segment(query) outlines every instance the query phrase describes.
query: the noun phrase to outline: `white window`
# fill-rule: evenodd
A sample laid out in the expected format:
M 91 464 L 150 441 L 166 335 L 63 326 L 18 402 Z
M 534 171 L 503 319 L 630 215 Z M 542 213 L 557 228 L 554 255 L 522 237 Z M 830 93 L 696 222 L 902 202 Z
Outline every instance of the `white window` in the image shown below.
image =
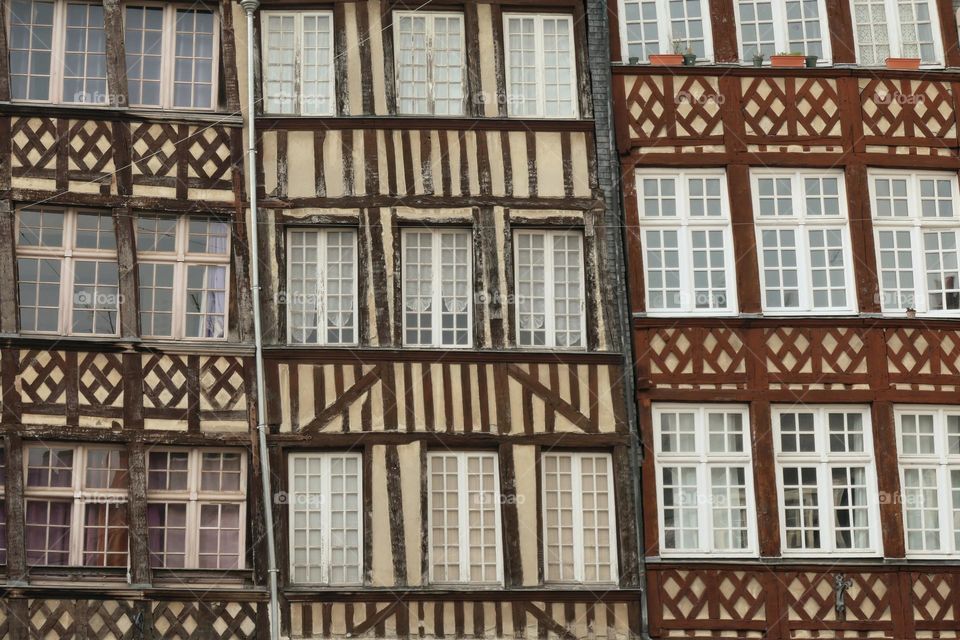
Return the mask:
M 506 83 L 509 115 L 519 117 L 546 117 L 573 118 L 577 116 L 576 65 L 574 55 L 573 21 L 569 15 L 504 14 L 505 33 Z
M 69 335 L 118 335 L 117 317 L 119 301 L 117 253 L 113 218 L 110 213 L 90 210 L 33 207 L 20 210 L 17 217 L 17 250 L 20 327 L 23 332 Z
M 409 346 L 468 347 L 472 344 L 471 316 L 472 312 L 472 245 L 470 231 L 449 229 L 408 229 L 402 233 L 404 313 L 403 317 L 404 343 Z
M 336 108 L 334 89 L 333 13 L 329 11 L 266 11 L 261 14 L 263 29 L 262 55 L 263 65 L 265 112 L 273 114 L 334 115 Z
M 689 50 L 701 60 L 713 59 L 708 3 L 703 0 L 621 0 L 620 13 L 620 29 L 624 60 L 638 58 L 645 61 L 652 54 L 685 53 Z
M 748 408 L 735 405 L 711 405 L 705 406 L 661 404 L 653 406 L 661 555 L 756 555 L 756 521 L 754 501 Z
M 219 54 L 219 27 L 216 12 L 202 3 L 191 5 L 126 5 L 125 10 L 125 43 L 128 86 L 128 102 L 130 106 L 213 110 L 217 105 Z
M 960 249 L 957 242 L 960 237 L 960 216 L 957 211 L 960 199 L 956 174 L 937 173 L 871 172 L 869 184 L 872 205 L 882 310 L 888 313 L 905 313 L 909 311 L 934 316 L 956 316 L 960 310 Z
M 778 313 L 816 312 L 821 313 L 855 313 L 856 303 L 843 174 L 836 172 L 790 172 L 754 171 L 752 175 L 754 214 L 764 311 Z
M 543 492 L 543 548 L 546 582 L 617 583 L 616 527 L 615 518 L 612 461 L 608 454 L 590 453 L 550 453 L 542 456 Z
M 652 314 L 687 313 L 732 314 L 737 312 L 733 243 L 725 176 L 723 172 L 643 172 L 637 172 L 637 197 L 645 273 L 647 311 Z
M 246 457 L 242 451 L 205 449 L 166 449 L 156 448 L 149 451 L 147 463 L 147 510 L 148 544 L 151 566 L 165 568 L 243 569 L 245 556 L 246 502 Z
M 912 406 L 896 406 L 895 411 L 901 475 L 901 500 L 903 507 L 907 555 L 932 557 L 960 554 L 960 407 Z
M 923 64 L 941 64 L 943 60 L 939 35 L 940 31 L 937 10 L 934 4 L 926 0 L 852 0 L 852 7 L 855 39 L 859 64 L 868 66 L 885 64 L 885 60 L 889 57 L 920 58 Z
M 437 583 L 499 584 L 502 580 L 501 555 L 499 540 L 500 522 L 499 500 L 500 496 L 496 454 L 477 452 L 431 452 L 428 456 L 428 547 L 430 551 L 430 581 Z
M 515 232 L 516 305 L 518 345 L 528 347 L 567 348 L 585 348 L 585 317 L 583 259 L 583 235 L 578 232 L 530 230 Z
M 876 555 L 881 552 L 878 500 L 869 409 L 865 407 L 832 406 L 817 408 L 777 407 L 773 408 L 773 420 L 781 528 L 782 551 L 784 556 L 824 555 L 840 551 L 862 555 Z
M 394 13 L 394 30 L 396 41 L 396 74 L 398 109 L 401 114 L 425 114 L 459 116 L 463 114 L 464 92 L 465 45 L 462 14 L 445 12 L 403 11 Z
M 356 303 L 357 289 L 356 232 L 351 229 L 290 229 L 288 237 L 288 287 L 286 299 L 288 315 L 288 338 L 291 343 L 304 344 L 356 344 Z
M 139 274 L 139 302 L 141 333 L 145 337 L 225 339 L 229 264 L 229 226 L 226 222 L 204 216 L 172 216 L 157 214 L 142 214 L 137 217 L 136 237 Z
M 87 445 L 33 444 L 26 447 L 24 492 L 25 508 L 25 550 L 28 565 L 126 567 L 128 551 L 128 463 L 126 451 L 117 447 Z
M 806 56 L 817 56 L 822 61 L 830 61 L 830 41 L 826 13 L 822 0 L 737 0 L 737 21 L 740 37 L 741 59 L 749 61 L 758 53 L 768 59 L 772 55 L 780 53 L 800 53 Z
M 62 0 L 11 0 L 9 14 L 10 91 L 13 100 L 78 104 L 107 104 L 106 64 L 103 5 L 82 2 L 66 2 Z
M 290 478 L 290 569 L 292 582 L 300 584 L 354 585 L 362 583 L 362 455 L 355 453 L 296 453 L 289 456 Z

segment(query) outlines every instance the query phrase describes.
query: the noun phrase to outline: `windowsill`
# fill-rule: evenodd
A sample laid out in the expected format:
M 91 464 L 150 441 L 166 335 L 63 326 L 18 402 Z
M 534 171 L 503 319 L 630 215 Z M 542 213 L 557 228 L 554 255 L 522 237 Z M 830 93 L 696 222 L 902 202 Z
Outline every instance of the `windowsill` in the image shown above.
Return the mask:
M 102 105 L 78 103 L 58 103 L 35 101 L 9 100 L 11 101 L 0 101 L 0 111 L 30 115 L 36 115 L 39 107 L 44 113 L 48 111 L 68 114 L 72 117 L 84 115 L 90 118 L 119 119 L 135 120 L 139 119 L 165 121 L 215 122 L 226 125 L 243 123 L 242 115 L 230 113 L 224 110 L 203 110 L 170 108 L 117 106 L 108 104 Z
M 64 336 L 52 334 L 5 333 L 0 335 L 0 347 L 39 346 L 47 349 L 82 350 L 94 347 L 104 352 L 141 351 L 156 351 L 166 353 L 179 353 L 192 354 L 199 353 L 234 354 L 246 355 L 253 350 L 253 342 L 239 342 L 223 340 L 169 340 L 147 339 L 137 337 L 81 336 Z

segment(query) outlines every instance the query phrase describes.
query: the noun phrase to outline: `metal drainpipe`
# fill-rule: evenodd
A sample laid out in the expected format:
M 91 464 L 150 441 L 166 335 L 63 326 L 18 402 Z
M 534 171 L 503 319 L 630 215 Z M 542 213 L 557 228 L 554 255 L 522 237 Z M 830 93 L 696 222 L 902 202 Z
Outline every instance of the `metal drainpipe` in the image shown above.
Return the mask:
M 259 458 L 262 483 L 262 503 L 267 541 L 267 552 L 270 599 L 269 619 L 271 640 L 280 640 L 280 620 L 273 512 L 272 506 L 271 473 L 267 452 L 264 366 L 261 315 L 259 258 L 258 249 L 258 224 L 256 180 L 257 170 L 255 126 L 254 15 L 260 4 L 259 0 L 241 0 L 240 4 L 246 14 L 247 38 L 247 90 L 248 98 L 246 123 L 248 135 L 248 194 L 251 219 L 250 232 L 251 252 L 251 293 L 253 300 L 253 309 L 257 398 L 257 427 L 259 442 Z

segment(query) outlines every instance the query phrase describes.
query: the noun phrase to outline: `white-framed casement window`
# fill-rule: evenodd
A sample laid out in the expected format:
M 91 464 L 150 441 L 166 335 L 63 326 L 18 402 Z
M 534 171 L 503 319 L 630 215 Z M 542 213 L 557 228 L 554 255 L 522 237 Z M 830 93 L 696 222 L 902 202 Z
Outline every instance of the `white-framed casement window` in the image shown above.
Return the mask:
M 432 583 L 502 584 L 502 565 L 500 539 L 500 498 L 497 454 L 484 452 L 457 452 L 445 451 L 428 453 L 428 547 L 430 551 L 429 577 Z
M 851 555 L 880 555 L 881 545 L 876 474 L 869 407 L 832 405 L 824 407 L 776 406 L 772 408 L 779 502 L 782 549 L 783 556 L 815 556 L 841 552 Z
M 504 13 L 504 47 L 508 110 L 509 116 L 520 117 L 577 118 L 576 64 L 574 52 L 573 20 L 570 15 L 544 14 Z
M 289 502 L 290 570 L 291 582 L 298 584 L 353 585 L 363 584 L 362 456 L 358 453 L 334 452 L 328 453 L 306 452 L 289 454 L 289 477 L 290 497 Z
M 901 482 L 901 500 L 903 507 L 907 556 L 914 557 L 939 557 L 960 554 L 960 407 L 954 406 L 894 406 L 898 441 Z
M 341 228 L 311 229 L 292 229 L 288 231 L 287 291 L 286 300 L 288 319 L 288 340 L 295 344 L 349 345 L 357 343 L 356 312 L 357 288 L 357 235 L 354 229 Z
M 751 173 L 754 212 L 763 306 L 765 312 L 783 314 L 814 312 L 820 314 L 847 314 L 856 312 L 856 299 L 843 172 L 809 171 L 788 172 L 757 170 Z
M 205 448 L 154 448 L 147 455 L 147 511 L 148 543 L 151 567 L 162 568 L 243 569 L 245 557 L 246 503 L 246 457 L 243 451 Z
M 931 0 L 852 0 L 854 32 L 858 63 L 865 66 L 883 66 L 888 57 L 920 58 L 923 65 L 937 66 L 943 63 L 943 56 L 937 7 Z
M 957 174 L 928 172 L 913 173 L 876 171 L 869 174 L 869 183 L 878 267 L 882 312 L 892 314 L 904 314 L 910 312 L 932 316 L 956 316 L 960 311 L 960 218 L 957 208 L 960 203 Z
M 465 46 L 463 14 L 451 12 L 430 12 L 418 11 L 398 11 L 394 13 L 394 28 L 396 64 L 397 102 L 399 113 L 406 115 L 430 114 L 435 115 L 458 116 L 464 113 Z
M 209 216 L 152 214 L 143 213 L 136 217 L 136 238 L 139 278 L 139 308 L 141 336 L 157 338 L 194 339 L 226 339 L 226 333 L 229 283 L 230 247 L 229 223 Z
M 470 232 L 462 229 L 441 229 L 411 228 L 402 231 L 403 311 L 404 344 L 408 346 L 439 347 L 470 347 L 472 343 L 472 245 Z
M 735 314 L 737 310 L 736 288 L 731 221 L 724 172 L 720 171 L 638 171 L 636 175 L 639 224 L 645 270 L 646 310 L 651 315 L 676 314 L 701 314 L 718 315 Z
M 711 60 L 713 55 L 708 3 L 703 0 L 620 0 L 620 32 L 624 62 L 632 57 L 646 62 L 651 54 L 685 53 L 689 50 L 695 54 L 698 60 Z
M 618 582 L 616 532 L 612 460 L 610 454 L 579 452 L 556 452 L 542 455 L 541 463 L 542 469 L 543 550 L 546 581 L 552 583 L 614 583 Z
M 767 60 L 776 53 L 801 53 L 806 56 L 816 55 L 822 61 L 829 62 L 831 56 L 830 41 L 826 10 L 822 0 L 737 0 L 736 16 L 742 61 L 750 61 L 758 52 Z
M 265 114 L 334 115 L 336 110 L 333 29 L 333 11 L 265 11 L 261 13 L 263 74 Z
M 119 282 L 115 232 L 112 215 L 108 212 L 91 210 L 40 206 L 20 209 L 17 214 L 17 255 L 20 327 L 24 333 L 40 333 L 58 335 L 118 335 Z
M 63 0 L 11 0 L 7 17 L 9 26 L 10 90 L 12 99 L 16 101 L 47 102 L 70 104 L 106 104 L 108 100 L 106 76 L 106 63 L 103 7 L 100 3 L 70 2 Z
M 125 43 L 128 86 L 128 106 L 143 107 L 211 110 L 217 107 L 220 39 L 218 15 L 214 5 L 207 5 L 202 2 L 187 5 L 150 3 L 127 4 L 124 9 Z
M 524 347 L 585 349 L 585 298 L 583 233 L 575 231 L 540 230 L 517 230 L 514 235 L 515 284 L 517 336 L 518 345 Z
M 94 445 L 41 444 L 27 444 L 24 457 L 25 547 L 27 564 L 33 566 L 79 566 L 126 567 L 128 563 L 128 462 L 126 450 L 118 447 Z
M 738 556 L 755 555 L 757 551 L 757 532 L 751 456 L 749 410 L 744 405 L 710 405 L 654 404 L 653 417 L 660 532 L 660 550 L 662 556 L 721 555 Z

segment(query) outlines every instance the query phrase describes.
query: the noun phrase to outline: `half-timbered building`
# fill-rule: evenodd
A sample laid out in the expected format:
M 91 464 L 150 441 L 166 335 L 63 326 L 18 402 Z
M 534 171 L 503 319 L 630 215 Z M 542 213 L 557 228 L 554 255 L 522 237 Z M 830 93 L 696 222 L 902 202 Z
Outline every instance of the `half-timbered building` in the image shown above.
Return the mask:
M 960 228 L 957 22 L 950 1 L 619 0 L 609 2 L 616 145 L 620 154 L 643 457 L 643 527 L 650 636 L 660 638 L 955 638 L 959 628 L 960 492 L 960 305 L 957 244 Z M 697 61 L 689 66 L 657 66 L 675 47 Z M 801 53 L 799 68 L 785 68 L 778 52 Z

